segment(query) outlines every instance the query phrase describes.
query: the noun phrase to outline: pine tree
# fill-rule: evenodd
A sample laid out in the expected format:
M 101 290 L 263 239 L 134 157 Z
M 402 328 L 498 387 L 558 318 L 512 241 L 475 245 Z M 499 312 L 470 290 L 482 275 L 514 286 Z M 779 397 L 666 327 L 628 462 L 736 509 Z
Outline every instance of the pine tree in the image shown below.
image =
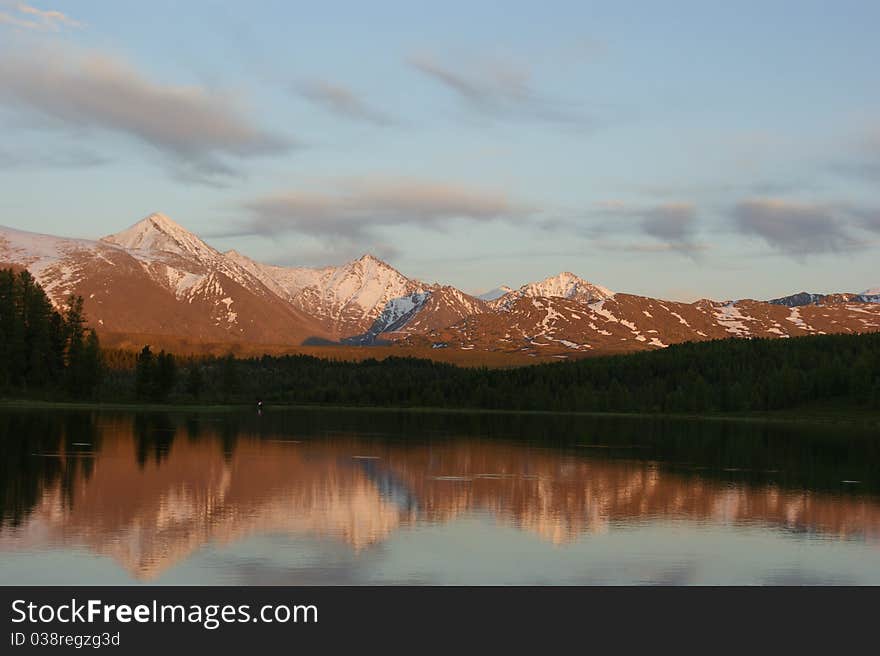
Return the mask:
M 235 359 L 232 354 L 228 354 L 222 361 L 220 378 L 221 386 L 221 395 L 224 402 L 228 402 L 239 388 L 239 384 L 238 373 Z
M 146 399 L 151 395 L 155 366 L 154 357 L 149 345 L 145 345 L 137 357 L 135 375 L 135 386 L 137 399 Z
M 194 362 L 189 367 L 187 372 L 186 389 L 187 393 L 191 395 L 194 399 L 199 399 L 204 385 L 204 381 L 201 367 L 198 363 Z
M 153 399 L 158 401 L 166 399 L 171 392 L 176 381 L 177 373 L 176 363 L 174 357 L 171 353 L 166 353 L 163 349 L 157 358 L 154 384 L 153 387 Z
M 84 342 L 85 332 L 84 326 L 85 322 L 83 311 L 83 299 L 78 296 L 71 295 L 68 299 L 64 317 L 64 328 L 66 333 L 67 341 L 65 360 L 67 369 L 66 374 L 66 385 L 68 394 L 77 397 L 83 394 L 87 376 L 85 357 L 85 346 Z
M 12 387 L 15 377 L 15 347 L 17 324 L 15 297 L 16 279 L 12 269 L 5 269 L 0 272 L 0 390 L 6 390 Z
M 97 333 L 91 328 L 87 333 L 84 347 L 82 369 L 83 376 L 82 387 L 80 394 L 83 398 L 88 398 L 93 397 L 101 383 L 103 376 L 103 357 Z

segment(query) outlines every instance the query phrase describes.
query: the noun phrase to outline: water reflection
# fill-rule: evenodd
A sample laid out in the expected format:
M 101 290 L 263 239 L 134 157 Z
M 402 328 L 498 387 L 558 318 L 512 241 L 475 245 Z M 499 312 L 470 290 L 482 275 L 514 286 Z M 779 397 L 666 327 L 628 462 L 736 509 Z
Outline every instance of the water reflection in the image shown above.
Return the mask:
M 874 441 L 852 436 L 845 452 L 840 449 L 841 436 L 803 437 L 798 448 L 784 432 L 769 438 L 765 427 L 702 426 L 701 430 L 666 424 L 582 423 L 534 442 L 522 438 L 523 423 L 507 418 L 426 417 L 410 428 L 411 416 L 347 415 L 288 413 L 273 418 L 232 415 L 171 416 L 166 414 L 2 413 L 2 471 L 0 490 L 0 554 L 86 548 L 93 554 L 110 557 L 137 580 L 151 581 L 207 545 L 229 545 L 253 536 L 285 536 L 335 540 L 357 555 L 417 526 L 446 525 L 476 517 L 490 517 L 495 524 L 531 534 L 550 545 L 568 545 L 588 536 L 655 523 L 671 526 L 681 522 L 764 529 L 874 544 L 880 542 L 880 501 L 874 491 L 876 473 L 863 459 L 873 454 Z M 749 468 L 727 439 L 743 441 L 754 450 Z M 468 431 L 460 423 L 496 421 L 496 425 Z M 381 430 L 356 431 L 357 425 Z

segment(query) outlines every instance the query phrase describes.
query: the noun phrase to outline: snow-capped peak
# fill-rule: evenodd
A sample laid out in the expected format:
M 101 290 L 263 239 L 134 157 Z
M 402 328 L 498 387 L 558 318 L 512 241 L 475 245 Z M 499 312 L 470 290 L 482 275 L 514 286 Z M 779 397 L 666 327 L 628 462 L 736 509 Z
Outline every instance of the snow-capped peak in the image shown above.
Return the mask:
M 570 272 L 563 272 L 555 276 L 550 277 L 544 280 L 524 285 L 516 292 L 521 295 L 533 297 L 561 297 L 583 302 L 591 302 L 613 297 L 615 293 L 604 287 L 589 282 Z
M 407 278 L 393 267 L 371 255 L 367 254 L 334 270 L 320 281 L 319 286 L 324 297 L 346 306 L 355 305 L 370 314 L 378 314 L 389 300 L 423 290 L 424 286 Z
M 363 271 L 367 276 L 378 275 L 387 275 L 396 278 L 406 278 L 399 271 L 385 261 L 378 258 L 371 254 L 367 253 L 356 259 L 338 267 L 338 269 L 355 270 Z
M 880 295 L 880 286 L 872 288 L 866 290 L 861 293 L 862 296 L 869 296 Z
M 151 252 L 164 252 L 197 257 L 201 259 L 214 259 L 220 254 L 194 234 L 190 232 L 162 213 L 153 213 L 125 230 L 115 234 L 103 237 L 101 241 L 112 243 L 132 251 Z

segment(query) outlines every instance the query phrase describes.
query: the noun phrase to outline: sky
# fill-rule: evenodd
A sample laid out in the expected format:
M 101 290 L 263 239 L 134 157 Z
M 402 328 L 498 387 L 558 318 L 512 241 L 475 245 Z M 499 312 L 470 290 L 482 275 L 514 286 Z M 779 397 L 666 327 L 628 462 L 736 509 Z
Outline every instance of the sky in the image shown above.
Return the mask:
M 58 235 L 94 238 L 119 231 L 153 212 L 162 212 L 221 250 L 233 248 L 260 261 L 295 266 L 339 264 L 369 251 L 409 276 L 478 293 L 503 284 L 515 287 L 565 270 L 617 291 L 677 300 L 770 298 L 796 292 L 857 292 L 880 285 L 880 38 L 880 3 L 871 1 L 609 2 L 274 2 L 24 2 L 0 1 L 0 225 Z

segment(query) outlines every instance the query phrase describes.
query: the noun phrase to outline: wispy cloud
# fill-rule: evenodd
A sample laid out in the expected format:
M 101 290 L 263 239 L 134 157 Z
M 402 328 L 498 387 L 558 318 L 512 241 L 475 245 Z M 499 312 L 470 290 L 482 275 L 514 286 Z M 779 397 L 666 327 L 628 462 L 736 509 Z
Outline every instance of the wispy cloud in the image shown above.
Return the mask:
M 508 62 L 485 65 L 472 61 L 465 72 L 443 65 L 430 57 L 420 55 L 409 57 L 409 64 L 418 71 L 456 94 L 468 108 L 485 116 L 501 119 L 536 120 L 555 123 L 584 126 L 590 123 L 589 119 L 577 108 L 543 96 L 533 88 L 531 72 L 527 69 Z
M 54 150 L 50 152 L 36 152 L 30 151 L 26 153 L 0 149 L 0 169 L 41 168 L 73 168 L 73 169 L 99 166 L 109 163 L 110 159 L 92 151 L 83 149 Z
M 709 245 L 696 242 L 698 224 L 697 207 L 691 202 L 673 202 L 654 205 L 637 205 L 619 200 L 601 201 L 584 213 L 589 222 L 586 227 L 581 220 L 581 227 L 601 243 L 615 250 L 626 250 L 638 252 L 677 252 L 692 256 L 708 249 Z M 638 237 L 649 237 L 655 241 L 604 242 L 606 235 L 620 233 Z
M 644 211 L 642 219 L 642 228 L 645 233 L 667 244 L 682 244 L 690 242 L 696 223 L 696 211 L 694 205 L 690 203 L 671 203 L 650 208 Z
M 315 105 L 338 116 L 351 120 L 364 122 L 379 126 L 389 126 L 396 123 L 395 119 L 387 113 L 373 107 L 351 90 L 347 88 L 321 80 L 315 80 L 298 84 L 298 91 L 301 96 Z
M 474 189 L 451 184 L 392 178 L 342 182 L 329 192 L 293 190 L 253 200 L 245 205 L 253 217 L 238 233 L 269 235 L 292 232 L 322 237 L 337 237 L 353 240 L 366 238 L 377 228 L 392 226 L 424 227 L 443 230 L 458 220 L 485 222 L 497 220 L 517 221 L 534 214 L 534 208 L 510 199 L 504 193 Z
M 844 208 L 828 204 L 806 203 L 774 198 L 757 198 L 742 201 L 734 207 L 731 214 L 736 228 L 743 234 L 759 237 L 774 249 L 787 254 L 798 256 L 821 253 L 838 252 L 860 247 L 864 244 L 851 233 L 853 215 Z
M 639 242 L 627 241 L 599 240 L 593 244 L 602 250 L 609 250 L 626 252 L 650 254 L 657 253 L 671 253 L 686 254 L 692 257 L 710 250 L 711 246 L 705 243 L 685 242 L 670 243 L 662 242 Z
M 44 10 L 22 3 L 0 3 L 0 24 L 23 29 L 37 31 L 59 31 L 63 28 L 78 28 L 85 27 L 83 23 L 70 17 L 59 11 L 53 10 Z
M 851 210 L 859 227 L 865 230 L 875 233 L 880 233 L 880 209 L 876 208 L 856 208 Z
M 71 128 L 107 131 L 125 135 L 155 148 L 177 166 L 205 176 L 227 176 L 237 172 L 236 159 L 287 152 L 294 144 L 289 138 L 258 128 L 245 114 L 236 99 L 228 94 L 204 87 L 171 85 L 153 81 L 123 61 L 103 53 L 66 49 L 10 53 L 0 59 L 0 104 L 24 112 L 35 112 Z
M 404 254 L 397 245 L 390 244 L 380 239 L 373 239 L 366 241 L 335 241 L 331 242 L 318 240 L 305 244 L 299 241 L 291 248 L 285 248 L 283 255 L 268 258 L 267 263 L 279 266 L 294 267 L 300 267 L 304 266 L 313 267 L 336 266 L 342 262 L 354 260 L 367 253 L 387 262 L 392 262 L 401 258 Z

